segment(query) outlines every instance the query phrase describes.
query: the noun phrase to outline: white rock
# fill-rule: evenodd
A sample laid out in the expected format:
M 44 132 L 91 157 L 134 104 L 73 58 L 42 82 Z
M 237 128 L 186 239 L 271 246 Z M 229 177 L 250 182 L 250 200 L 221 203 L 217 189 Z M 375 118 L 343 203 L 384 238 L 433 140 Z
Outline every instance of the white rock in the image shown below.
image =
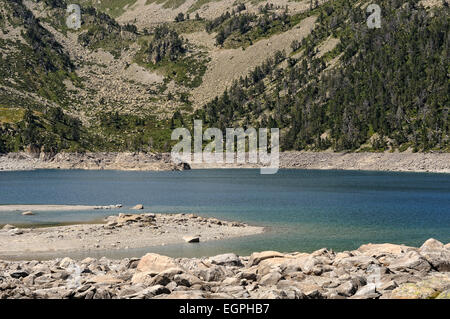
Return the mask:
M 198 236 L 184 236 L 183 239 L 185 242 L 190 243 L 196 243 L 200 242 L 200 237 Z

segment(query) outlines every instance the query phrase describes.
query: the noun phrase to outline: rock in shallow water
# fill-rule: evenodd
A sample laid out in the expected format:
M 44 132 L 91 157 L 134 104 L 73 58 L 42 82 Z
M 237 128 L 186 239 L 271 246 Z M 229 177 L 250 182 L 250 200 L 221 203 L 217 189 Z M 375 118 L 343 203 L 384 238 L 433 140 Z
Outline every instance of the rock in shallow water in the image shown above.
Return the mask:
M 184 236 L 183 239 L 185 242 L 190 243 L 199 243 L 200 241 L 200 237 L 198 236 Z

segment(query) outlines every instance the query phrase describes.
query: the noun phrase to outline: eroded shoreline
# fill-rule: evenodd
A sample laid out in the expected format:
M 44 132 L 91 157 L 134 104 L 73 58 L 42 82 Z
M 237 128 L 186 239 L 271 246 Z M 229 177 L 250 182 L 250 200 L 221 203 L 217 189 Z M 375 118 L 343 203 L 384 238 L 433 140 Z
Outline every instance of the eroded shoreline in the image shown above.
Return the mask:
M 60 153 L 55 155 L 43 154 L 30 154 L 21 152 L 0 155 L 0 171 L 13 171 L 43 169 L 74 169 L 97 170 L 162 171 L 191 169 L 238 168 L 258 168 L 261 166 L 254 164 L 214 164 L 202 163 L 189 165 L 172 163 L 170 154 L 140 153 L 125 152 L 121 153 Z M 365 153 L 304 152 L 290 151 L 280 153 L 280 169 L 305 169 L 338 170 L 390 171 L 403 172 L 421 172 L 450 173 L 450 153 L 441 152 L 419 153 L 404 152 Z

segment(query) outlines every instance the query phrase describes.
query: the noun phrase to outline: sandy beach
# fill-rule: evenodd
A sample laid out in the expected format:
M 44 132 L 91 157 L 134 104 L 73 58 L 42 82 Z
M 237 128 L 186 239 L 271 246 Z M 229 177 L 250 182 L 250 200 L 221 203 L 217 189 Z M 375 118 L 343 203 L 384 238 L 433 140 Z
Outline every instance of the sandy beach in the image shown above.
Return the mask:
M 135 214 L 121 214 L 108 217 L 103 224 L 84 224 L 39 228 L 17 228 L 11 225 L 6 225 L 0 231 L 0 258 L 23 258 L 44 253 L 64 253 L 81 251 L 114 250 L 157 246 L 182 243 L 197 240 L 201 242 L 259 234 L 263 232 L 263 227 L 250 226 L 244 223 L 219 220 L 215 218 L 206 218 L 190 214 L 153 214 L 149 213 Z

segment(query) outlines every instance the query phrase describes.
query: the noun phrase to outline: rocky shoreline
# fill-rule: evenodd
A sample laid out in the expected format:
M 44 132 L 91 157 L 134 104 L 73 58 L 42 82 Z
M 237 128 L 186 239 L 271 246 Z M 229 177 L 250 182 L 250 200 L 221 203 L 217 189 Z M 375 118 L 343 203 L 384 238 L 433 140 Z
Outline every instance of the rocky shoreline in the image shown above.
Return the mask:
M 0 155 L 0 171 L 9 171 L 43 169 L 60 169 L 115 170 L 131 170 L 150 171 L 221 168 L 260 168 L 258 164 L 224 164 L 208 163 L 176 164 L 171 161 L 171 157 L 169 153 L 158 154 L 154 153 L 134 153 L 130 152 L 118 153 L 113 152 L 93 153 L 61 153 L 54 155 L 43 153 L 27 153 L 23 152 Z M 404 152 L 384 153 L 345 153 L 323 152 L 302 152 L 291 151 L 280 153 L 280 168 L 293 169 L 361 170 L 378 171 L 430 172 L 441 173 L 450 173 L 450 153 L 441 152 L 419 153 Z
M 50 253 L 64 256 L 71 252 L 92 252 L 110 250 L 123 250 L 184 243 L 185 242 L 203 242 L 259 234 L 264 232 L 264 228 L 234 221 L 227 221 L 199 216 L 192 214 L 159 214 L 147 213 L 135 214 L 121 213 L 109 217 L 97 223 L 37 228 L 18 228 L 12 225 L 5 225 L 0 231 L 0 258 L 15 259 L 21 258 L 25 259 L 39 255 Z
M 125 152 L 120 153 L 116 152 L 82 153 L 60 153 L 56 154 L 38 153 L 30 153 L 23 152 L 19 153 L 12 153 L 0 155 L 0 171 L 14 171 L 44 169 L 74 169 L 97 170 L 127 170 L 132 171 L 136 170 L 141 171 L 168 171 L 189 169 L 189 165 L 183 164 L 176 164 L 171 161 L 170 154 L 143 153 Z
M 242 257 L 231 253 L 205 258 L 173 258 L 151 253 L 139 258 L 128 258 L 117 260 L 88 258 L 81 260 L 73 260 L 67 257 L 44 261 L 0 261 L 0 299 L 10 298 L 141 299 L 157 298 L 162 299 L 240 298 L 277 299 L 326 299 L 384 299 L 391 298 L 414 299 L 450 299 L 450 244 L 445 245 L 435 239 L 429 239 L 419 248 L 390 244 L 366 244 L 356 250 L 336 253 L 327 249 L 321 249 L 312 253 L 281 253 L 272 251 L 256 252 L 250 256 Z
M 391 153 L 387 152 L 383 153 L 345 153 L 323 152 L 305 152 L 289 151 L 280 153 L 279 166 L 282 169 L 306 169 L 329 170 L 352 170 L 375 171 L 421 172 L 450 173 L 450 153 L 433 152 L 435 153 L 424 153 L 399 152 Z M 230 164 L 203 163 L 199 164 L 191 164 L 191 169 L 231 168 L 258 168 L 261 166 L 254 164 Z

